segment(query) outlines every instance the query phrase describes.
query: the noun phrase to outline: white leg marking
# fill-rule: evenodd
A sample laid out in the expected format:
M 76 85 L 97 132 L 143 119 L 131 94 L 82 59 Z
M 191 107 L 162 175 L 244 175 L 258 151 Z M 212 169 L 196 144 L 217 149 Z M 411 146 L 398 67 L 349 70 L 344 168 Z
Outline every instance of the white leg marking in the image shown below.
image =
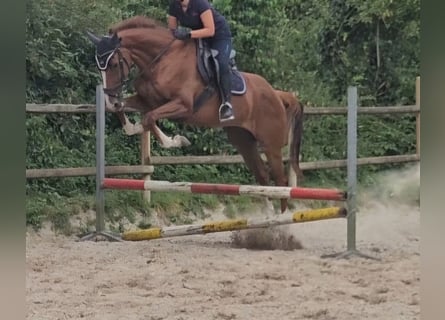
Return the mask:
M 137 134 L 142 134 L 144 130 L 143 131 L 143 127 L 139 122 L 134 124 L 131 122 L 130 121 L 126 115 L 124 113 L 125 121 L 125 125 L 123 125 L 123 129 L 126 135 L 130 135 L 129 136 Z
M 163 132 L 156 124 L 155 126 L 159 133 L 160 137 L 160 143 L 161 147 L 165 148 L 169 148 L 187 146 L 191 145 L 190 141 L 185 137 L 180 135 L 176 135 L 172 138 L 163 133 Z M 131 123 L 127 116 L 124 114 L 126 124 L 122 127 L 126 135 L 131 135 L 140 134 L 144 132 L 143 126 L 139 123 L 134 123 L 136 124 Z M 108 95 L 105 95 L 105 105 L 107 110 L 114 112 L 115 110 L 112 104 L 110 103 Z M 106 75 L 105 71 L 102 71 L 101 74 L 102 75 L 103 87 L 106 88 Z
M 163 132 L 156 124 L 156 129 L 157 129 L 159 133 L 160 139 L 159 144 L 160 142 L 161 147 L 165 148 L 169 148 L 187 146 L 191 145 L 190 141 L 185 137 L 184 136 L 176 135 L 172 138 L 163 133 Z

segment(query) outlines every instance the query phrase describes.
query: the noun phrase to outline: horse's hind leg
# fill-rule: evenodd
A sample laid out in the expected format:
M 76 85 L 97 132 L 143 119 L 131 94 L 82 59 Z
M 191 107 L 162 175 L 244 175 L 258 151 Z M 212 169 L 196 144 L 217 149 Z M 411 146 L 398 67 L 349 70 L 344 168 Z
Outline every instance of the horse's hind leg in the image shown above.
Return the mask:
M 257 148 L 257 142 L 253 135 L 248 131 L 242 128 L 238 127 L 226 127 L 223 129 L 227 132 L 228 139 L 238 152 L 243 158 L 246 165 L 251 172 L 254 176 L 257 182 L 261 185 L 269 185 L 269 178 L 266 166 L 261 158 Z
M 288 182 L 285 173 L 282 155 L 282 151 L 280 147 L 274 146 L 264 146 L 264 152 L 266 155 L 270 168 L 271 174 L 276 186 L 287 186 Z M 288 201 L 286 197 L 285 199 L 281 199 L 281 212 L 284 212 L 287 208 Z
M 245 163 L 247 167 L 254 176 L 258 184 L 263 185 L 269 185 L 269 176 L 267 168 L 259 153 L 256 140 L 250 132 L 246 130 L 239 127 L 225 127 L 224 130 L 226 131 L 229 140 L 243 158 Z M 265 204 L 268 211 L 273 212 L 273 204 L 265 197 Z

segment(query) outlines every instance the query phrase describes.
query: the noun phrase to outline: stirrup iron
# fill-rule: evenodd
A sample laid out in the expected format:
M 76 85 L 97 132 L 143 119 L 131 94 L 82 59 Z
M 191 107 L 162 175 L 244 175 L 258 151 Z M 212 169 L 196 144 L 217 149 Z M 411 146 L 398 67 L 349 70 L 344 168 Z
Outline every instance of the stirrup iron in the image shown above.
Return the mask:
M 220 122 L 223 122 L 235 119 L 235 117 L 233 113 L 233 107 L 230 102 L 225 102 L 221 104 L 219 108 L 219 118 Z M 231 116 L 224 118 L 221 117 L 221 113 L 223 109 L 224 108 L 229 108 L 232 112 Z

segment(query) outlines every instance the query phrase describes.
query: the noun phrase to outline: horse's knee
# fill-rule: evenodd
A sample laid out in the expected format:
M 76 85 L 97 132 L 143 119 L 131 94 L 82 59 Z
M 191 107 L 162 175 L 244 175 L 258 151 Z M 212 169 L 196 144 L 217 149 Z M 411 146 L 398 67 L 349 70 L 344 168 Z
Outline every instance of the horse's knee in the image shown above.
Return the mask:
M 148 129 L 153 128 L 156 122 L 156 121 L 151 113 L 146 113 L 141 122 L 145 130 L 150 130 Z

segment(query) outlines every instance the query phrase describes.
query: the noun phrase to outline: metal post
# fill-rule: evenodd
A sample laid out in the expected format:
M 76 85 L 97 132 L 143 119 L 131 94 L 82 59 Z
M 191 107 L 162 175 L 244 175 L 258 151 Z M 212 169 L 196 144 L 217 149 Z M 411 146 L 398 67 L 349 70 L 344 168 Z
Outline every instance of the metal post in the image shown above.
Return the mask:
M 105 179 L 105 99 L 102 84 L 96 86 L 96 231 L 89 234 L 81 238 L 81 241 L 94 239 L 97 241 L 99 236 L 105 237 L 107 239 L 113 241 L 122 241 L 119 235 L 115 235 L 105 231 L 105 199 L 104 190 L 102 187 L 103 180 Z
M 348 99 L 347 135 L 347 207 L 348 211 L 347 220 L 347 251 L 356 251 L 356 217 L 357 205 L 356 201 L 357 185 L 357 112 L 358 102 L 357 87 L 348 87 L 347 93 Z
M 105 102 L 103 90 L 103 86 L 99 84 L 96 88 L 96 231 L 100 232 L 104 231 L 105 227 L 104 222 L 104 205 L 105 201 L 104 196 L 104 191 L 101 186 L 102 182 L 105 177 L 105 133 Z
M 323 255 L 322 258 L 349 258 L 353 256 L 376 260 L 380 259 L 359 252 L 356 248 L 356 221 L 357 203 L 356 199 L 357 195 L 357 126 L 358 104 L 358 98 L 357 87 L 350 86 L 347 90 L 348 109 L 347 116 L 347 213 L 347 248 L 346 252 Z
M 416 115 L 416 153 L 419 158 L 420 156 L 420 109 L 419 111 Z M 416 94 L 416 106 L 420 108 L 420 76 L 416 77 L 416 90 L 415 88 Z

